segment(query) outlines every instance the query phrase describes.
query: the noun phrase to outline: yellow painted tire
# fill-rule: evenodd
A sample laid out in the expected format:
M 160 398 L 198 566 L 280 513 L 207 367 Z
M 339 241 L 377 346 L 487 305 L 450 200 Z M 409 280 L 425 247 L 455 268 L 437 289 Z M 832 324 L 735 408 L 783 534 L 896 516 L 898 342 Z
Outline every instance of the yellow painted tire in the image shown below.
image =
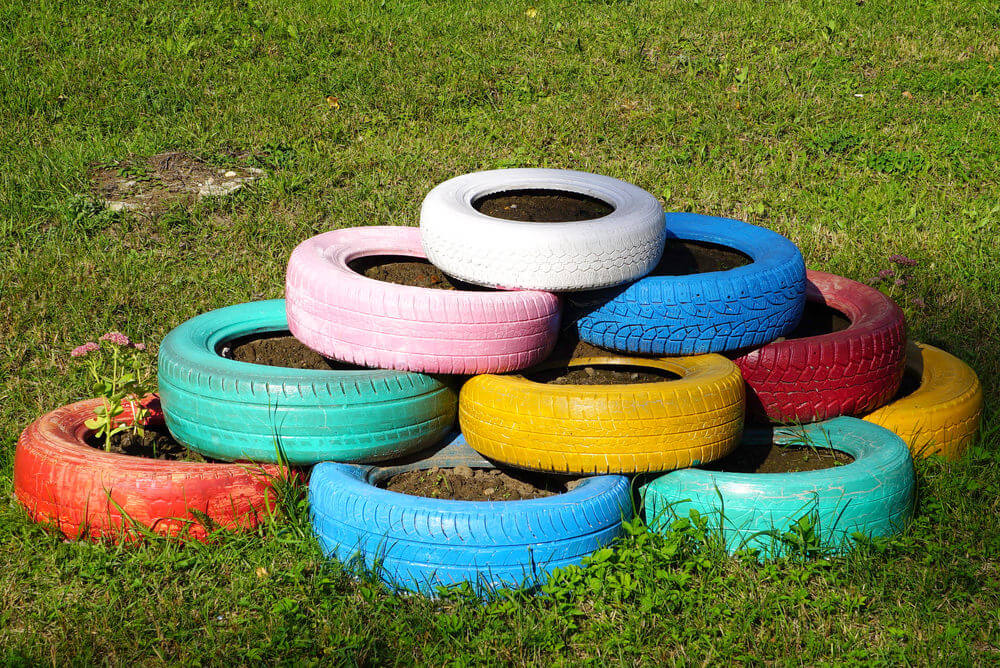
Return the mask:
M 868 415 L 864 419 L 889 429 L 902 437 L 915 457 L 937 455 L 954 460 L 961 456 L 976 436 L 979 428 L 983 402 L 983 395 L 979 380 L 972 368 L 953 355 L 927 344 L 911 343 L 907 349 L 906 372 L 919 378 L 919 387 L 911 393 Z
M 478 375 L 467 381 L 460 392 L 459 420 L 469 446 L 495 461 L 532 470 L 574 473 L 633 473 L 667 471 L 713 461 L 733 451 L 741 438 L 745 411 L 744 383 L 736 366 L 722 355 L 711 354 L 680 358 L 587 357 L 537 367 L 537 371 L 561 366 L 614 365 L 653 367 L 680 375 L 680 379 L 649 383 L 602 385 L 554 385 L 535 382 L 519 375 Z

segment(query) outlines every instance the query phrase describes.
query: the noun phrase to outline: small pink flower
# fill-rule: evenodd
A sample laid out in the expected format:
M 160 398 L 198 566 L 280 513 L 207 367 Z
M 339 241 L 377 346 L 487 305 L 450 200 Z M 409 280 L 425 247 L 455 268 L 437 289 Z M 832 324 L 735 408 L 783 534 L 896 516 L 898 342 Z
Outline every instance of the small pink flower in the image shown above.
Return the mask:
M 899 254 L 894 254 L 889 256 L 890 261 L 902 266 L 916 266 L 918 263 L 918 261 Z
M 880 279 L 887 279 L 893 277 L 896 273 L 891 269 L 882 269 L 878 275 Z
M 907 284 L 907 280 L 904 278 L 897 278 L 894 282 L 895 285 L 901 287 L 901 286 L 905 286 Z
M 131 340 L 125 335 L 116 331 L 105 333 L 100 338 L 100 340 L 105 340 L 120 346 L 127 346 L 131 344 Z
M 99 344 L 95 342 L 88 342 L 73 349 L 69 354 L 73 357 L 81 357 L 99 349 Z
M 146 349 L 146 345 L 140 342 L 136 342 L 132 344 L 134 348 L 139 351 L 143 351 Z
M 911 300 L 912 305 L 918 308 L 925 308 L 926 304 L 924 300 L 918 297 Z

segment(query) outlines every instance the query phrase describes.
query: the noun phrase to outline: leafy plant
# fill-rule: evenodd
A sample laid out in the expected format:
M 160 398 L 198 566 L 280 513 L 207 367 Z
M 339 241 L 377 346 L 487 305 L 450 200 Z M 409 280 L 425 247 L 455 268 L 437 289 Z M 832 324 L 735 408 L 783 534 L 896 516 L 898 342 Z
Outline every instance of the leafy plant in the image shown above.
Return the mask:
M 95 430 L 96 437 L 104 439 L 104 449 L 110 452 L 112 436 L 130 430 L 141 437 L 144 433 L 142 426 L 150 412 L 138 402 L 138 398 L 147 393 L 151 374 L 144 344 L 131 341 L 127 336 L 119 332 L 108 332 L 100 337 L 98 342 L 87 342 L 70 352 L 72 357 L 88 357 L 86 361 L 94 394 L 103 401 L 95 410 L 95 416 L 85 422 L 87 428 Z M 120 419 L 126 409 L 124 404 L 127 400 L 131 405 L 132 419 Z M 110 372 L 106 370 L 110 360 Z M 100 342 L 109 342 L 106 346 Z

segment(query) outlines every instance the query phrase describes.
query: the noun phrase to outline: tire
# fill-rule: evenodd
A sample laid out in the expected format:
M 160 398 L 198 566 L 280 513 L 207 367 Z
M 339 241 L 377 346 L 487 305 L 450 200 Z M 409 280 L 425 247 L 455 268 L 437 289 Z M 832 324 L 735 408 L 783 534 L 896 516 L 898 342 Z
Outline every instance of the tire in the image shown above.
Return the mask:
M 454 391 L 439 380 L 426 375 L 379 370 L 332 370 L 294 369 L 253 364 L 225 358 L 215 351 L 224 341 L 253 334 L 287 330 L 284 299 L 239 304 L 202 314 L 178 326 L 165 337 L 159 350 L 159 383 L 161 402 L 168 427 L 176 439 L 192 450 L 216 459 L 278 462 L 280 449 L 288 464 L 308 465 L 325 460 L 373 462 L 416 451 L 438 442 L 454 425 L 457 399 Z
M 419 229 L 402 227 L 370 227 L 336 230 L 309 239 L 296 248 L 289 261 L 286 280 L 287 315 L 290 330 L 304 344 L 326 356 L 370 367 L 453 374 L 511 371 L 538 363 L 552 351 L 558 331 L 561 312 L 559 297 L 547 292 L 478 292 L 448 291 L 388 283 L 368 278 L 352 270 L 347 263 L 363 256 L 396 255 L 424 258 Z
M 396 589 L 434 595 L 436 587 L 468 582 L 480 596 L 502 588 L 532 587 L 544 583 L 553 569 L 576 563 L 621 535 L 623 518 L 631 518 L 632 508 L 628 479 L 621 476 L 604 476 L 586 479 L 570 492 L 550 497 L 516 501 L 477 502 L 433 499 L 392 492 L 375 486 L 379 481 L 409 470 L 464 465 L 476 468 L 494 468 L 490 463 L 475 455 L 460 436 L 437 454 L 408 465 L 380 468 L 324 463 L 313 468 L 309 490 L 313 526 L 324 553 L 348 565 L 359 558 L 367 569 L 376 571 L 383 582 Z
M 825 304 L 843 313 L 851 322 L 845 330 L 816 336 L 775 341 L 735 359 L 747 385 L 747 404 L 753 415 L 778 422 L 798 423 L 820 421 L 843 415 L 856 416 L 865 414 L 887 403 L 898 391 L 904 370 L 906 333 L 903 314 L 893 301 L 876 289 L 836 275 L 813 271 L 808 271 L 807 300 Z
M 142 534 L 140 527 L 160 535 L 204 539 L 207 534 L 204 517 L 221 528 L 236 530 L 254 528 L 275 504 L 271 482 L 283 472 L 279 467 L 268 465 L 201 463 L 148 459 L 105 452 L 85 444 L 85 421 L 93 416 L 100 399 L 93 399 L 58 408 L 28 426 L 18 440 L 14 462 L 14 494 L 36 522 L 51 524 L 69 538 L 138 539 Z
M 712 461 L 729 453 L 737 445 L 743 427 L 745 406 L 743 385 L 736 367 L 722 356 L 710 355 L 685 358 L 659 359 L 609 357 L 579 358 L 560 363 L 572 366 L 603 365 L 643 366 L 678 373 L 682 379 L 653 383 L 610 385 L 547 385 L 518 376 L 478 375 L 467 381 L 460 392 L 459 423 L 471 447 L 492 460 L 527 469 L 552 472 L 586 474 L 652 472 L 670 470 Z
M 664 246 L 663 207 L 651 194 L 635 186 L 613 178 L 582 172 L 547 169 L 505 169 L 471 173 L 451 179 L 435 187 L 422 202 L 420 221 L 423 244 L 430 261 L 445 272 L 469 282 L 492 287 L 562 291 L 586 290 L 617 285 L 639 278 L 655 268 Z M 484 195 L 521 189 L 553 189 L 587 195 L 610 203 L 615 210 L 601 218 L 572 222 L 538 223 L 507 220 L 482 214 L 472 204 Z
M 776 430 L 773 441 L 780 443 L 812 442 L 819 447 L 830 447 L 853 456 L 855 461 L 845 465 L 821 470 L 789 473 L 736 473 L 689 469 L 665 474 L 640 488 L 647 525 L 658 531 L 667 531 L 674 517 L 687 518 L 693 509 L 707 518 L 708 527 L 719 531 L 729 554 L 746 548 L 760 550 L 759 555 L 766 558 L 787 555 L 787 545 L 777 537 L 792 530 L 795 523 L 805 515 L 813 520 L 819 547 L 836 551 L 845 551 L 851 548 L 853 534 L 860 533 L 870 537 L 888 536 L 901 531 L 912 516 L 914 497 L 914 474 L 910 453 L 901 439 L 887 430 L 855 418 L 842 417 L 822 423 Z M 768 430 L 748 431 L 747 442 L 765 442 L 771 440 Z
M 907 373 L 912 373 L 919 381 L 919 385 L 911 394 L 897 399 L 880 409 L 868 415 L 864 419 L 893 431 L 907 443 L 914 457 L 941 456 L 950 460 L 957 460 L 975 440 L 980 426 L 983 404 L 983 394 L 979 380 L 973 369 L 955 356 L 927 344 L 917 343 L 907 347 Z
M 609 290 L 579 298 L 569 297 L 569 304 L 582 315 L 576 320 L 580 339 L 597 346 L 632 353 L 663 355 L 686 355 L 728 351 L 762 345 L 795 328 L 802 313 L 805 300 L 805 267 L 802 255 L 794 243 L 773 231 L 734 220 L 687 213 L 668 213 L 666 217 L 666 239 L 708 242 L 729 247 L 751 256 L 753 263 L 732 269 L 677 276 L 648 276 L 621 290 Z

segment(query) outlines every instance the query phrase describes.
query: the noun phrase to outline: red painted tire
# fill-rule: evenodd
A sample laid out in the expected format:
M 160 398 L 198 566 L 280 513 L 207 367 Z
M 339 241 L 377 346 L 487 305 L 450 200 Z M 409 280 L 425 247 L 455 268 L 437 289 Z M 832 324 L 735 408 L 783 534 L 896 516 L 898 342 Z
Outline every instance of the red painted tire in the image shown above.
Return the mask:
M 342 229 L 320 234 L 298 245 L 290 257 L 286 277 L 286 304 L 288 328 L 299 341 L 325 356 L 369 367 L 431 373 L 458 374 L 500 373 L 529 367 L 546 358 L 555 345 L 561 314 L 559 297 L 544 291 L 447 291 L 378 281 L 355 272 L 348 263 L 361 257 L 391 255 L 426 259 L 417 228 L 385 226 Z
M 35 521 L 54 525 L 67 537 L 137 538 L 140 534 L 132 524 L 138 524 L 157 534 L 204 539 L 207 532 L 200 515 L 220 527 L 234 530 L 254 527 L 275 503 L 270 481 L 282 473 L 280 468 L 272 465 L 199 463 L 155 460 L 109 453 L 91 447 L 83 442 L 89 430 L 83 423 L 91 417 L 100 400 L 92 399 L 64 406 L 44 415 L 26 428 L 17 442 L 13 478 L 15 495 Z
M 748 409 L 755 416 L 781 422 L 814 422 L 844 415 L 852 416 L 863 415 L 887 403 L 897 393 L 904 371 L 906 334 L 903 314 L 893 301 L 876 289 L 840 276 L 811 270 L 807 274 L 807 300 L 824 304 L 839 311 L 850 320 L 850 325 L 841 331 L 815 336 L 774 341 L 734 360 L 746 381 Z

